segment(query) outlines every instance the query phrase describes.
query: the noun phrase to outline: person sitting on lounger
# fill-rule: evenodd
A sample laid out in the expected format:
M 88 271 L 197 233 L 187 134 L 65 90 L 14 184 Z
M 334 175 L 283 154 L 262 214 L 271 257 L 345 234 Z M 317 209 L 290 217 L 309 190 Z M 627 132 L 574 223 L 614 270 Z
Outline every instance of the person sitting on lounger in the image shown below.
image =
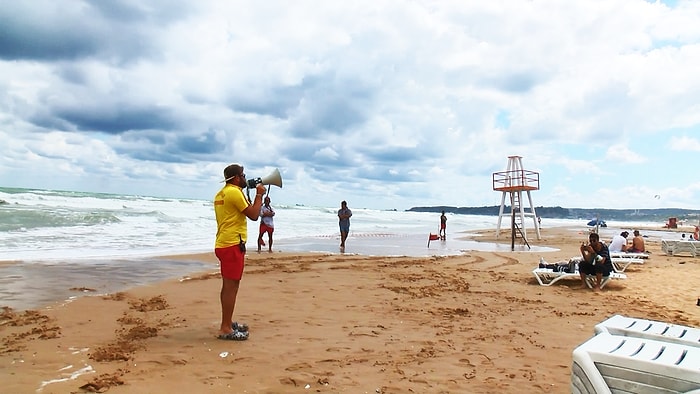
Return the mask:
M 627 252 L 627 238 L 629 234 L 627 231 L 623 231 L 619 235 L 615 235 L 612 239 L 610 244 L 608 248 L 610 252 Z
M 627 252 L 634 253 L 645 253 L 645 243 L 643 238 L 640 234 L 638 230 L 634 230 L 633 235 L 634 233 L 634 238 L 633 238 L 631 247 L 629 248 L 628 248 Z
M 613 269 L 609 254 L 609 251 L 606 245 L 600 242 L 598 233 L 591 233 L 589 236 L 589 244 L 582 244 L 580 249 L 583 261 L 579 263 L 579 271 L 583 288 L 587 288 L 586 279 L 586 275 L 595 275 L 596 279 L 593 291 L 601 291 L 601 284 L 604 276 L 609 276 Z

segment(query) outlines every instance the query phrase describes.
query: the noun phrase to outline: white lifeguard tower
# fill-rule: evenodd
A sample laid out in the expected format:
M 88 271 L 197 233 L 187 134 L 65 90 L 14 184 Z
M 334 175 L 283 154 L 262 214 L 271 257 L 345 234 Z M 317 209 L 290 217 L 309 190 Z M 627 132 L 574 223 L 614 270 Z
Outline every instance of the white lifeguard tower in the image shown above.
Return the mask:
M 520 156 L 508 156 L 509 159 L 506 171 L 493 173 L 493 191 L 502 191 L 502 196 L 496 232 L 496 237 L 498 238 L 501 226 L 502 218 L 507 215 L 511 217 L 511 229 L 512 251 L 514 247 L 515 238 L 520 235 L 528 247 L 527 236 L 526 229 L 524 225 L 526 217 L 532 218 L 537 235 L 537 240 L 541 239 L 540 229 L 530 191 L 539 190 L 539 173 L 531 171 L 524 170 L 522 166 L 522 161 Z M 527 197 L 530 209 L 528 213 L 523 206 L 523 192 L 527 192 Z M 505 212 L 505 207 L 506 195 L 509 195 L 510 203 L 510 212 Z

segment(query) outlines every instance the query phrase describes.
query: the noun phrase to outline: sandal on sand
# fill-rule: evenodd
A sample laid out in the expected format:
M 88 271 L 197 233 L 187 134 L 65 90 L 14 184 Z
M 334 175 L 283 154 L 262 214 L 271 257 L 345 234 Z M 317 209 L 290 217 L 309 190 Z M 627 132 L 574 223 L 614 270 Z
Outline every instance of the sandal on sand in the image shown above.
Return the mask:
M 235 331 L 246 332 L 246 334 L 249 330 L 249 328 L 247 324 L 245 323 L 233 322 L 231 328 Z
M 234 331 L 230 333 L 226 334 L 222 334 L 217 337 L 218 339 L 225 340 L 243 341 L 248 339 L 248 332 Z

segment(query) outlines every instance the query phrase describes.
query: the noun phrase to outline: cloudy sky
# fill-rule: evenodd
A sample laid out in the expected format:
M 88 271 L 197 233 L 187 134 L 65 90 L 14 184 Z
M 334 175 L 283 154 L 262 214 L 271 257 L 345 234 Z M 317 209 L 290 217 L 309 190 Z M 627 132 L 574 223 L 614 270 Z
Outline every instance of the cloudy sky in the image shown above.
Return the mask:
M 521 156 L 524 169 L 539 173 L 539 189 L 531 194 L 535 205 L 592 208 L 700 207 L 700 1 L 590 0 L 454 0 L 282 1 L 0 0 L 0 186 L 211 199 L 221 185 L 223 167 L 234 162 L 244 164 L 248 177 L 264 176 L 279 167 L 285 187 L 271 190 L 272 203 L 336 206 L 345 198 L 351 208 L 406 209 L 415 206 L 479 206 L 500 204 L 501 194 L 493 190 L 493 173 L 506 170 L 509 156 Z

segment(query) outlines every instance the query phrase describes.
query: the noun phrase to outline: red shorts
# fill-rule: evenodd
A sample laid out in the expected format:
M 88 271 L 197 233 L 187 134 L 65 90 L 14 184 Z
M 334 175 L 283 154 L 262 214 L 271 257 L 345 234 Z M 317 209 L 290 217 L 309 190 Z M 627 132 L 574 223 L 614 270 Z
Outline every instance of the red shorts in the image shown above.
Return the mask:
M 220 269 L 222 277 L 226 279 L 237 280 L 241 280 L 244 268 L 244 262 L 245 252 L 241 252 L 239 245 L 235 245 L 223 248 L 215 248 L 215 254 L 220 262 Z
M 274 231 L 274 227 L 270 227 L 263 223 L 261 223 L 259 229 L 259 234 L 262 234 L 269 233 L 271 236 Z

